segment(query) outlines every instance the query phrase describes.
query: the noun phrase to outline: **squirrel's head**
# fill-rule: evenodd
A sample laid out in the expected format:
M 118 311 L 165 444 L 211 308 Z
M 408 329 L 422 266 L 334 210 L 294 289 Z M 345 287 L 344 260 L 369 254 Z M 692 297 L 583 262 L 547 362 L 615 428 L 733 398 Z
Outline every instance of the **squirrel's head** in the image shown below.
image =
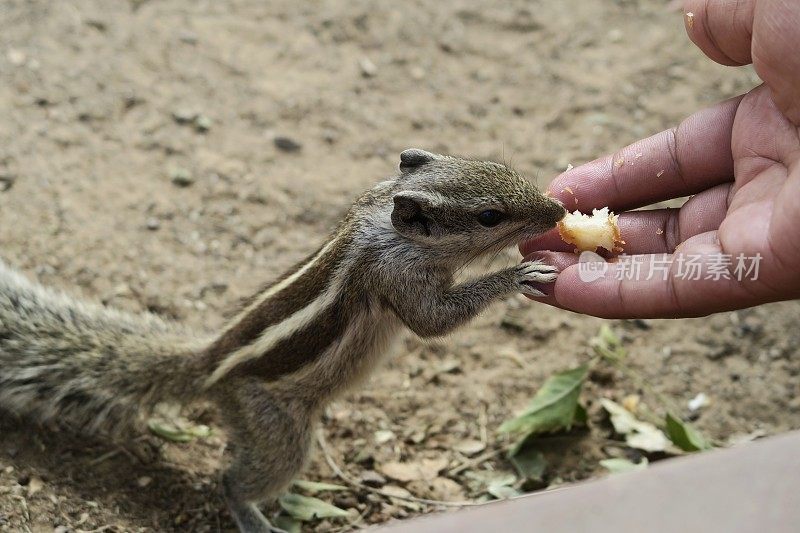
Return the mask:
M 542 194 L 534 185 L 507 166 L 493 162 L 479 161 L 435 154 L 418 149 L 407 149 L 400 154 L 400 175 L 397 179 L 393 198 L 392 225 L 398 233 L 416 242 L 458 250 L 468 256 L 494 252 L 551 229 L 564 217 L 566 211 L 560 203 Z

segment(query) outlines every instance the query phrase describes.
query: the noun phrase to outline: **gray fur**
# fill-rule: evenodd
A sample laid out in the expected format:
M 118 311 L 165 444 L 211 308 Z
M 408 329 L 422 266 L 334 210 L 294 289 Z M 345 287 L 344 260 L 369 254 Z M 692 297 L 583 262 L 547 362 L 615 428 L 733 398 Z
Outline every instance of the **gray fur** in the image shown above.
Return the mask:
M 189 402 L 201 397 L 217 404 L 229 429 L 233 461 L 223 480 L 225 497 L 241 531 L 275 531 L 256 506 L 278 495 L 302 468 L 310 446 L 312 427 L 327 402 L 365 377 L 379 361 L 403 324 L 422 337 L 443 335 L 468 321 L 492 302 L 517 292 L 540 294 L 528 284 L 555 280 L 555 269 L 536 263 L 525 263 L 455 286 L 453 272 L 477 256 L 495 252 L 553 227 L 564 214 L 563 206 L 539 193 L 534 186 L 503 165 L 408 150 L 402 154 L 401 174 L 362 194 L 324 248 L 251 299 L 247 307 L 216 337 L 201 337 L 150 314 L 132 315 L 77 300 L 31 283 L 0 263 L 0 408 L 41 421 L 58 420 L 78 430 L 116 434 L 130 432 L 155 403 L 165 401 Z M 504 219 L 495 227 L 481 227 L 476 216 L 487 208 L 501 211 Z
M 140 414 L 160 401 L 192 399 L 201 375 L 197 358 L 191 355 L 202 342 L 185 329 L 147 313 L 132 315 L 89 303 L 80 302 L 64 294 L 32 283 L 0 262 L 0 408 L 19 415 L 28 415 L 42 422 L 58 422 L 78 431 L 107 433 L 113 436 L 132 431 L 141 419 Z

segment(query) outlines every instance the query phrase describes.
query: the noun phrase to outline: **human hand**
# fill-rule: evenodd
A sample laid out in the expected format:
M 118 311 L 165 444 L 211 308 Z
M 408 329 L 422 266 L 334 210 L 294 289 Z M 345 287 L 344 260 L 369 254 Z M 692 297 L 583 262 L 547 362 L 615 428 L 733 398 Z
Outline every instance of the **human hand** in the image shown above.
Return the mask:
M 678 126 L 628 146 L 617 153 L 569 170 L 553 180 L 549 192 L 571 210 L 587 211 L 609 205 L 616 213 L 687 195 L 695 195 L 679 209 L 622 212 L 619 219 L 627 260 L 610 263 L 603 278 L 590 282 L 581 281 L 576 257 L 554 231 L 519 245 L 527 260 L 540 259 L 563 270 L 542 301 L 573 311 L 609 318 L 636 317 L 690 317 L 800 297 L 800 44 L 800 3 L 789 0 L 686 0 L 685 11 L 694 15 L 685 19 L 690 38 L 713 60 L 728 65 L 754 64 L 755 70 L 765 83 L 746 94 L 694 114 Z M 734 271 L 739 257 L 758 264 L 758 272 L 743 277 Z M 697 261 L 701 269 L 700 279 L 685 276 L 687 261 Z M 668 263 L 669 271 L 652 277 L 647 274 L 659 262 Z M 708 275 L 728 259 L 727 278 Z M 632 260 L 640 261 L 640 275 L 632 276 Z

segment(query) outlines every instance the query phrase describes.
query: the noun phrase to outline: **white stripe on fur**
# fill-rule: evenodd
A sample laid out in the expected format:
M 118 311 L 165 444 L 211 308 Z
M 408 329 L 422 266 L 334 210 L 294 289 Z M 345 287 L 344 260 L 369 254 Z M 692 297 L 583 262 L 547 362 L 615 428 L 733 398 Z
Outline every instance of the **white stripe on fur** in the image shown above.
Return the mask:
M 252 312 L 260 306 L 266 301 L 299 279 L 304 274 L 310 270 L 333 246 L 337 239 L 334 239 L 329 242 L 316 254 L 306 263 L 295 272 L 286 278 L 270 287 L 263 292 L 248 306 L 237 315 L 230 323 L 223 333 L 223 334 L 230 330 L 246 316 Z
M 285 319 L 264 329 L 258 337 L 250 344 L 234 351 L 224 359 L 205 382 L 205 387 L 210 387 L 234 368 L 242 363 L 259 357 L 275 347 L 280 341 L 284 340 L 310 323 L 335 301 L 341 288 L 343 275 L 340 270 L 325 291 L 313 301 Z M 318 254 L 309 264 L 313 263 L 319 256 Z M 306 268 L 305 264 L 301 271 Z

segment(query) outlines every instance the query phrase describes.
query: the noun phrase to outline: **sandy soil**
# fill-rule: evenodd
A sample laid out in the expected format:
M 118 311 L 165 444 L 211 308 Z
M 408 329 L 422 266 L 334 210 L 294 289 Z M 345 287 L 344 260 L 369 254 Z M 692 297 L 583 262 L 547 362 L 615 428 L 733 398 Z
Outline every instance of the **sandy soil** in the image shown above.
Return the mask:
M 695 109 L 750 89 L 757 81 L 749 69 L 727 69 L 708 62 L 685 38 L 680 14 L 660 0 L 588 0 L 485 2 L 298 2 L 138 0 L 61 2 L 0 0 L 0 257 L 43 282 L 129 310 L 149 309 L 203 328 L 217 328 L 238 300 L 318 245 L 354 195 L 395 170 L 401 149 L 412 146 L 508 162 L 543 184 L 569 164 L 588 160 L 672 125 Z M 523 406 L 550 373 L 589 359 L 588 343 L 602 321 L 542 307 L 517 298 L 494 306 L 467 329 L 429 345 L 408 337 L 399 353 L 363 388 L 331 406 L 322 426 L 334 460 L 353 477 L 425 498 L 457 500 L 486 498 L 487 481 L 513 471 L 500 452 L 507 443 L 494 430 Z M 232 530 L 218 490 L 217 473 L 225 443 L 222 432 L 188 444 L 160 443 L 153 454 L 151 438 L 120 446 L 32 428 L 20 421 L 1 419 L 0 424 L 0 531 L 99 531 Z M 800 427 L 798 303 L 794 302 L 696 320 L 611 323 L 627 342 L 631 366 L 687 414 L 686 402 L 702 391 L 711 401 L 696 417 L 696 426 L 721 444 L 754 432 L 772 434 Z M 594 373 L 586 391 L 591 429 L 548 442 L 548 471 L 538 488 L 604 474 L 597 461 L 609 455 L 609 431 L 595 400 L 602 395 L 619 399 L 635 392 L 657 410 L 654 396 L 616 372 Z M 358 520 L 311 522 L 307 530 L 341 530 L 432 511 L 436 506 L 402 503 L 358 489 L 322 496 L 359 516 Z M 418 463 L 426 458 L 440 473 L 427 480 L 387 480 L 385 464 L 395 461 Z M 332 470 L 317 452 L 304 478 L 336 482 Z M 187 416 L 215 427 L 217 414 L 198 405 Z M 297 142 L 299 150 L 281 150 L 274 141 L 284 136 Z M 499 263 L 516 261 L 512 250 Z

